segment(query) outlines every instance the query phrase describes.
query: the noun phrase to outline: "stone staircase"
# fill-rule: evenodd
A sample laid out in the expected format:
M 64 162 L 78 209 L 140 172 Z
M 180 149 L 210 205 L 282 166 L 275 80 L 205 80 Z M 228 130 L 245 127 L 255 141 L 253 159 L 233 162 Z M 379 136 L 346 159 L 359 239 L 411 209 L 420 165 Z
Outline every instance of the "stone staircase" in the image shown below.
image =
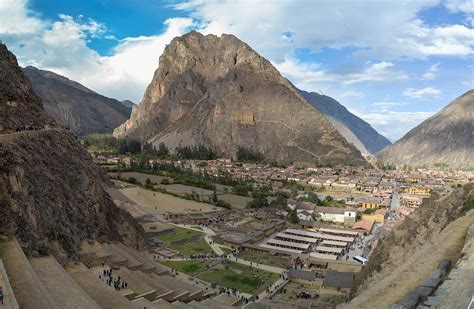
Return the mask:
M 213 290 L 208 291 L 196 285 L 172 276 L 167 268 L 155 263 L 147 253 L 139 252 L 119 243 L 98 244 L 100 243 L 83 244 L 79 255 L 82 262 L 70 262 L 63 267 L 51 256 L 27 259 L 16 240 L 5 242 L 0 242 L 0 258 L 3 262 L 20 308 L 103 308 L 166 309 L 193 308 L 197 309 L 210 308 L 234 308 L 239 305 L 237 299 L 228 300 L 222 295 L 212 298 L 217 293 Z M 113 278 L 120 276 L 122 282 L 127 282 L 127 288 L 118 291 L 112 286 L 107 285 L 106 280 L 103 275 L 103 270 L 113 268 Z

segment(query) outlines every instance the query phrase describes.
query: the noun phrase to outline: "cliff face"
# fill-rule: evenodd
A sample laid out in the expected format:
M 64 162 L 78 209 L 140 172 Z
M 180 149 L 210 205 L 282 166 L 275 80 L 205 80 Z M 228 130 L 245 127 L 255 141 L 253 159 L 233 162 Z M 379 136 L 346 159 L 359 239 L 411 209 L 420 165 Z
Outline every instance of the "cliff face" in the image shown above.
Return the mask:
M 34 91 L 39 95 L 42 100 L 45 110 L 57 120 L 60 124 L 68 127 L 74 132 L 79 135 L 86 135 L 92 133 L 111 133 L 113 129 L 129 118 L 131 111 L 131 106 L 128 106 L 129 102 L 123 103 L 114 99 L 108 98 L 98 94 L 76 82 L 70 80 L 64 77 L 49 71 L 42 70 L 32 67 L 27 67 L 22 70 L 31 81 Z
M 391 144 L 389 140 L 380 134 L 366 122 L 348 111 L 346 108 L 333 98 L 313 92 L 307 92 L 302 90 L 298 90 L 303 97 L 309 103 L 320 112 L 325 115 L 339 132 L 339 133 L 345 137 L 347 141 L 351 143 L 365 155 L 375 154 L 387 146 Z
M 193 31 L 181 37 L 177 37 L 166 47 L 152 81 L 148 87 L 140 105 L 133 109 L 130 119 L 114 131 L 116 137 L 132 136 L 149 141 L 156 145 L 163 142 L 172 148 L 200 143 L 212 147 L 228 157 L 234 156 L 239 146 L 256 148 L 269 160 L 292 161 L 325 162 L 347 164 L 366 164 L 359 151 L 342 137 L 326 118 L 307 103 L 266 59 L 260 56 L 247 45 L 232 35 L 223 35 L 219 37 L 212 35 L 205 36 Z
M 86 239 L 111 240 L 122 240 L 131 244 L 142 244 L 144 240 L 142 230 L 136 221 L 127 213 L 116 206 L 104 190 L 102 185 L 105 178 L 100 169 L 94 165 L 90 156 L 81 146 L 73 134 L 59 129 L 57 123 L 44 111 L 39 98 L 34 92 L 29 81 L 18 66 L 15 57 L 7 49 L 5 45 L 0 44 L 0 107 L 1 113 L 0 124 L 3 128 L 0 135 L 0 231 L 14 231 L 24 246 L 30 249 L 36 249 L 40 240 L 58 244 L 61 251 L 73 256 L 81 241 Z M 35 125 L 37 130 L 15 133 L 17 127 Z
M 32 89 L 30 81 L 25 77 L 21 69 L 17 64 L 15 56 L 8 51 L 5 45 L 0 44 L 0 133 L 14 131 L 21 126 L 42 126 L 46 125 L 53 126 L 58 126 L 52 117 L 45 113 L 43 109 L 41 100 Z
M 377 154 L 377 158 L 382 161 L 393 163 L 399 165 L 405 164 L 414 165 L 425 165 L 444 164 L 457 167 L 474 166 L 474 89 L 467 92 L 452 102 L 440 111 L 410 131 L 393 145 L 384 149 Z

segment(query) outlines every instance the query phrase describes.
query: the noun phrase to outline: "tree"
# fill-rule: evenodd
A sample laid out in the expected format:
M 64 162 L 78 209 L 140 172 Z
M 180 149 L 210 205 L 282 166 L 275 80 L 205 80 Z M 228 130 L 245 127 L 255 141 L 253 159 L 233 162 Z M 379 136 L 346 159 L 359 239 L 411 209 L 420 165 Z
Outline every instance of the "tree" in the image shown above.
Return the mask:
M 162 142 L 161 142 L 158 147 L 157 154 L 158 157 L 161 158 L 166 158 L 169 154 L 169 150 L 166 145 Z
M 277 196 L 276 199 L 272 200 L 269 205 L 271 207 L 285 209 L 287 206 L 288 205 L 287 200 L 285 197 L 281 196 Z
M 215 205 L 218 201 L 218 199 L 217 194 L 215 189 L 213 192 L 212 199 L 212 201 Z
M 244 184 L 237 184 L 239 185 L 235 185 L 232 189 L 233 193 L 239 195 L 244 196 L 248 196 L 248 193 L 250 190 L 249 186 Z
M 289 219 L 291 223 L 296 224 L 299 222 L 299 217 L 298 217 L 296 208 L 292 210 L 289 215 Z
M 264 160 L 264 157 L 262 153 L 261 153 L 257 150 L 253 148 L 249 148 L 243 147 L 240 146 L 237 151 L 236 156 L 238 161 L 251 162 L 260 162 Z
M 372 208 L 368 208 L 364 210 L 364 214 L 371 214 L 375 212 L 377 210 Z
M 267 207 L 269 206 L 268 201 L 265 195 L 263 194 L 258 194 L 256 195 L 255 195 L 253 200 L 249 202 L 248 201 L 247 207 L 250 208 L 262 208 Z
M 151 181 L 148 177 L 145 182 L 144 188 L 145 187 L 147 189 L 152 189 L 153 187 L 153 186 Z

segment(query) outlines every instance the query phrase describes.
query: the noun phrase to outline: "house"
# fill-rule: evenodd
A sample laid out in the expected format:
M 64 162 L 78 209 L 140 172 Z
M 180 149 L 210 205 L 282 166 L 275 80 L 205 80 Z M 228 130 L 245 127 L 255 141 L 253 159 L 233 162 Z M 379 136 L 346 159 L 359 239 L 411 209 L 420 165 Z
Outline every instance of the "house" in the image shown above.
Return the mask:
M 356 222 L 352 225 L 352 229 L 364 233 L 362 234 L 369 235 L 372 230 L 374 225 L 374 221 L 369 221 L 363 220 L 361 221 Z
M 377 209 L 383 207 L 387 207 L 391 204 L 390 203 L 389 199 L 372 197 L 369 197 L 365 198 L 361 198 L 357 199 L 358 204 L 365 209 Z
M 305 220 L 309 221 L 313 219 L 312 218 L 313 211 L 303 210 L 298 209 L 297 211 L 297 215 L 300 221 L 301 220 Z
M 380 213 L 375 213 L 371 214 L 362 214 L 361 219 L 361 220 L 365 221 L 369 221 L 376 222 L 384 223 L 385 219 L 385 215 L 384 215 Z
M 410 208 L 416 208 L 420 206 L 422 202 L 423 199 L 422 198 L 417 196 L 401 195 L 400 202 L 401 206 L 407 207 Z
M 289 278 L 294 279 L 304 280 L 309 281 L 315 281 L 317 277 L 317 273 L 313 271 L 308 271 L 300 269 L 289 269 L 288 274 Z
M 356 216 L 356 212 L 354 209 L 350 208 L 326 207 L 318 206 L 315 209 L 315 213 L 320 217 L 322 221 L 337 223 L 341 223 L 351 225 L 355 222 Z
M 409 194 L 416 195 L 430 195 L 431 191 L 431 189 L 427 187 L 417 186 L 412 186 L 405 188 L 404 191 Z
M 354 285 L 354 276 L 352 272 L 340 272 L 330 270 L 326 272 L 326 275 L 323 281 L 322 287 L 327 290 L 340 292 L 346 294 L 350 293 Z

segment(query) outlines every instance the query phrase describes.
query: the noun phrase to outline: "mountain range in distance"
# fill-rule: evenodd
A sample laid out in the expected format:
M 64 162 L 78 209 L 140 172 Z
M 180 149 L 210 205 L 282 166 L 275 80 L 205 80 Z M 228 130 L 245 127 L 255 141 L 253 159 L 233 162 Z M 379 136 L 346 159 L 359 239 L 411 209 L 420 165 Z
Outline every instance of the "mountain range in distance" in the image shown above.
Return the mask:
M 41 70 L 34 67 L 28 66 L 22 70 L 32 83 L 34 91 L 39 95 L 42 100 L 45 110 L 57 121 L 64 126 L 68 127 L 74 132 L 79 135 L 85 135 L 93 133 L 111 133 L 115 128 L 128 119 L 130 115 L 133 103 L 129 101 L 120 101 L 103 96 L 74 81 L 50 71 Z

